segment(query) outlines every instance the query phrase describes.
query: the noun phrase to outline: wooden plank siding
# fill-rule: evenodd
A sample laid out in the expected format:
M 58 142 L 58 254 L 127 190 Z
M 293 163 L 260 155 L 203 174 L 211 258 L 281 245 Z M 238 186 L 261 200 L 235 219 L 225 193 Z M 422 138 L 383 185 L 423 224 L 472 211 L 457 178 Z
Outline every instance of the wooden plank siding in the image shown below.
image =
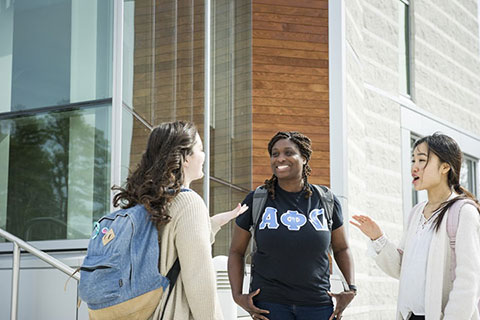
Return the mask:
M 328 185 L 330 180 L 329 145 L 329 98 L 328 75 L 328 0 L 252 0 L 252 107 L 253 131 L 252 156 L 253 160 L 252 177 L 253 187 L 260 186 L 271 173 L 267 148 L 268 141 L 277 131 L 300 131 L 312 139 L 314 152 L 310 164 L 312 171 L 310 182 Z

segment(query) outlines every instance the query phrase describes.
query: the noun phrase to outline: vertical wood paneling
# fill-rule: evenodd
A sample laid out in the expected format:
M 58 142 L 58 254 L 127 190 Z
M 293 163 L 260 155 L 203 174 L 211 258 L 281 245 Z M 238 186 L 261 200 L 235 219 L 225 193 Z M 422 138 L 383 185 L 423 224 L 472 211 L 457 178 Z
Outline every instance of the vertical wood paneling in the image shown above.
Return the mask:
M 300 131 L 312 139 L 314 152 L 310 164 L 313 170 L 310 182 L 329 185 L 329 138 L 328 63 L 328 0 L 252 0 L 252 73 L 253 163 L 253 187 L 260 185 L 271 173 L 267 148 L 268 141 L 277 131 Z

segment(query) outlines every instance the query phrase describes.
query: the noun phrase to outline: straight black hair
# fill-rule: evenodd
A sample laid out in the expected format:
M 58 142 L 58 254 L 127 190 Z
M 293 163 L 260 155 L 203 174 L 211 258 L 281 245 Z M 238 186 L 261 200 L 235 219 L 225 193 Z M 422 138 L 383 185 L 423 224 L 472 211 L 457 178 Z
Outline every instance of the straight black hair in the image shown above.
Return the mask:
M 446 135 L 436 132 L 434 134 L 420 138 L 413 144 L 413 151 L 419 144 L 426 143 L 428 150 L 427 166 L 431 153 L 435 154 L 439 159 L 441 163 L 447 163 L 450 167 L 447 180 L 449 187 L 459 194 L 460 196 L 444 202 L 439 207 L 440 211 L 434 222 L 436 231 L 438 231 L 441 223 L 447 211 L 457 200 L 468 199 L 475 201 L 480 214 L 480 204 L 474 195 L 460 185 L 460 174 L 462 162 L 462 153 L 458 144 L 454 139 Z

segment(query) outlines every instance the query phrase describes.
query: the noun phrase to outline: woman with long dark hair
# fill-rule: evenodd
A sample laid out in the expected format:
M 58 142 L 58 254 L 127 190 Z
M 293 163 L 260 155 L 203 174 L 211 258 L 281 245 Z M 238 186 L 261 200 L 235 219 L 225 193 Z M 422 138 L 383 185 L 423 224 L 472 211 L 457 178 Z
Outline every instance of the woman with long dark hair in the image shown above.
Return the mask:
M 422 138 L 415 142 L 413 149 L 411 173 L 415 190 L 427 190 L 428 200 L 420 203 L 412 208 L 404 234 L 399 246 L 394 245 L 372 219 L 365 215 L 354 215 L 351 223 L 357 227 L 369 238 L 376 254 L 375 259 L 380 268 L 388 274 L 400 280 L 397 310 L 397 319 L 435 319 L 454 320 L 480 319 L 478 308 L 480 297 L 480 226 L 479 203 L 472 194 L 460 186 L 460 174 L 462 159 L 462 153 L 457 143 L 451 138 L 443 134 L 436 133 Z
M 175 285 L 167 303 L 165 303 L 166 294 L 164 294 L 152 319 L 158 319 L 164 311 L 164 319 L 223 319 L 216 291 L 215 278 L 211 252 L 211 245 L 215 234 L 221 226 L 244 211 L 246 207 L 237 206 L 234 210 L 216 215 L 210 219 L 208 210 L 202 198 L 190 188 L 191 182 L 203 177 L 202 169 L 205 158 L 201 140 L 193 123 L 180 121 L 161 124 L 152 131 L 148 140 L 147 148 L 136 170 L 130 174 L 124 187 L 113 188 L 119 191 L 114 198 L 114 205 L 125 209 L 138 205 L 142 205 L 158 228 L 160 248 L 160 255 L 158 263 L 160 273 L 166 275 L 178 257 L 181 269 Z
M 305 320 L 310 319 L 323 320 L 340 319 L 345 308 L 355 296 L 353 261 L 346 237 L 340 203 L 333 195 L 333 210 L 331 225 L 327 223 L 326 212 L 326 200 L 315 186 L 308 182 L 311 169 L 308 163 L 312 153 L 311 141 L 308 137 L 298 132 L 279 132 L 269 141 L 268 148 L 273 176 L 266 180 L 263 188 L 267 190 L 265 204 L 260 210 L 257 221 L 253 221 L 254 212 L 250 209 L 237 218 L 230 250 L 228 268 L 229 277 L 235 302 L 248 312 L 253 319 L 270 319 L 277 320 L 292 319 Z M 350 286 L 348 291 L 335 294 L 330 293 L 329 250 L 330 244 L 333 250 L 334 257 Z M 256 249 L 252 256 L 250 293 L 242 294 L 245 252 L 251 237 L 249 230 L 254 225 Z M 251 208 L 255 193 L 251 192 L 243 202 Z M 333 308 L 332 296 L 336 299 L 336 308 Z

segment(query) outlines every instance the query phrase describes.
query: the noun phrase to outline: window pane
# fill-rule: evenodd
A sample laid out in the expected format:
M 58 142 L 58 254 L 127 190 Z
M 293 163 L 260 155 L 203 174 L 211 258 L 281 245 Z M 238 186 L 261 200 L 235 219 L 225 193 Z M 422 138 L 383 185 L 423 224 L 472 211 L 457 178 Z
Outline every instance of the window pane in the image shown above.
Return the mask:
M 464 156 L 462 162 L 461 172 L 460 177 L 460 182 L 461 186 L 465 188 L 470 192 L 475 195 L 476 195 L 476 160 L 471 158 L 467 156 Z
M 249 9 L 248 5 L 233 2 L 229 0 L 219 0 L 214 3 L 213 16 L 212 38 L 214 39 L 212 51 L 212 56 L 214 60 L 212 64 L 212 80 L 211 95 L 213 99 L 211 111 L 211 175 L 215 177 L 248 189 L 250 188 L 250 177 L 249 173 L 251 157 L 250 143 L 251 139 L 251 118 L 250 111 L 251 95 L 248 89 L 250 76 L 250 58 L 249 49 L 250 37 L 244 33 L 250 22 L 248 13 Z
M 123 98 L 126 105 L 133 108 L 145 121 L 151 125 L 178 119 L 193 120 L 199 128 L 199 132 L 203 132 L 204 88 L 204 22 L 203 3 L 183 0 L 176 1 L 170 0 L 164 0 L 155 2 L 130 1 L 125 1 L 124 58 L 124 91 Z
M 52 112 L 0 120 L 0 183 L 0 203 L 6 203 L 6 210 L 0 211 L 0 227 L 26 240 L 84 239 L 89 238 L 93 222 L 109 210 L 110 156 L 110 105 L 103 105 L 77 110 Z
M 478 160 L 472 162 L 472 185 L 473 185 L 472 189 L 472 193 L 478 198 L 479 194 L 478 193 L 478 183 L 480 183 L 476 180 L 478 180 L 477 167 Z
M 124 0 L 124 34 L 123 99 L 124 105 L 141 118 L 143 122 L 130 114 L 124 117 L 124 134 L 122 167 L 124 179 L 127 167 L 134 167 L 145 147 L 148 133 L 147 128 L 163 122 L 183 119 L 193 121 L 203 139 L 205 109 L 204 105 L 205 75 L 204 64 L 205 52 L 204 2 L 163 0 L 151 2 Z M 210 154 L 211 184 L 210 210 L 212 214 L 231 209 L 244 198 L 251 185 L 251 2 L 242 0 L 220 0 L 212 3 L 211 48 L 211 90 L 212 103 L 210 107 Z M 229 237 L 220 235 L 215 242 L 214 251 L 225 255 Z M 203 180 L 193 182 L 191 187 L 201 195 L 203 190 Z M 238 188 L 245 191 L 230 191 Z
M 237 204 L 242 202 L 248 193 L 248 189 L 242 191 L 238 189 L 230 187 L 222 183 L 212 181 L 211 185 L 210 202 L 210 211 L 214 213 L 218 213 L 232 210 Z M 232 220 L 217 233 L 213 249 L 213 255 L 228 255 L 228 254 L 233 233 L 233 228 L 235 224 L 234 220 Z
M 410 37 L 410 28 L 409 5 L 408 5 L 402 1 L 398 0 L 399 6 L 399 29 L 398 27 L 399 35 L 399 85 L 400 93 L 410 95 L 410 43 L 409 45 Z
M 121 163 L 122 175 L 122 181 L 126 181 L 129 173 L 136 169 L 137 164 L 140 162 L 143 153 L 146 149 L 148 138 L 151 130 L 140 121 L 131 113 L 123 109 L 122 124 L 122 159 Z
M 50 106 L 63 105 L 75 102 L 111 98 L 113 0 L 58 0 L 16 1 L 0 0 L 0 15 L 0 42 L 2 46 L 0 53 L 0 112 L 6 112 Z

